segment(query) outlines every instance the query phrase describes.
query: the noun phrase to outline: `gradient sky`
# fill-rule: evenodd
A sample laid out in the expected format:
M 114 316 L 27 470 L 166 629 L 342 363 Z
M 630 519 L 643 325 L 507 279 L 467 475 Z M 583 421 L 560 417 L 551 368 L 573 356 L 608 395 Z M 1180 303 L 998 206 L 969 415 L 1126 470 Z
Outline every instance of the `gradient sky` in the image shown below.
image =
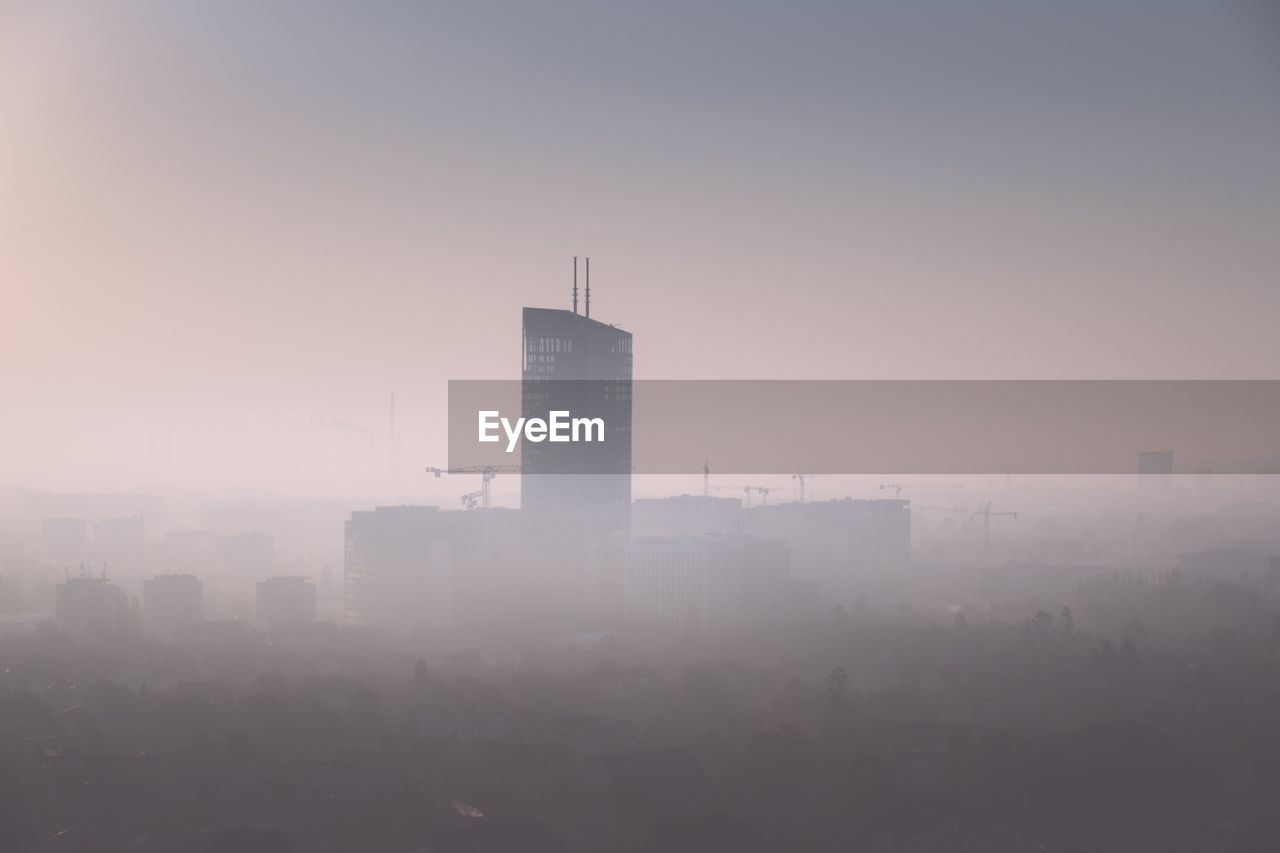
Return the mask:
M 300 488 L 365 472 L 365 438 L 316 428 L 317 419 L 340 419 L 385 431 L 387 393 L 399 394 L 405 467 L 442 460 L 444 380 L 515 376 L 521 305 L 568 306 L 572 255 L 593 256 L 593 315 L 636 333 L 636 376 L 646 378 L 1112 378 L 1277 378 L 1280 361 L 1280 19 L 1262 2 L 1183 0 L 908 2 L 237 2 L 0 2 L 0 484 L 130 488 L 163 478 Z

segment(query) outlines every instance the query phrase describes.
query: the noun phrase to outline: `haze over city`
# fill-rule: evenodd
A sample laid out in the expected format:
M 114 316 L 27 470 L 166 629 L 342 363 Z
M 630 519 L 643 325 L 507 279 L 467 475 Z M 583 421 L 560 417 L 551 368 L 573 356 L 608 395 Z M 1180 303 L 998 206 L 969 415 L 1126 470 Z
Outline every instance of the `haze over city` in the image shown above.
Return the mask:
M 1280 376 L 1280 99 L 1280 13 L 1262 0 L 646 2 L 0 1 L 0 509 L 0 850 L 18 853 L 836 853 L 1259 853 L 1280 849 Z

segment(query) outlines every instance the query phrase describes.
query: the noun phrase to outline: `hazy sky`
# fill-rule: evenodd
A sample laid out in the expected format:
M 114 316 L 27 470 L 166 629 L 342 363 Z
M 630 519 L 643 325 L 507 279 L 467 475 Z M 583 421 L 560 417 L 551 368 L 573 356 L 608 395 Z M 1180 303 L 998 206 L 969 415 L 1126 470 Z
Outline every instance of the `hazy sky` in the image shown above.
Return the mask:
M 637 377 L 1277 377 L 1280 354 L 1280 19 L 1262 2 L 1107 0 L 1103 2 L 459 2 L 0 2 L 0 483 L 117 487 L 182 473 L 222 482 L 299 483 L 312 471 L 360 472 L 367 461 L 364 436 L 316 429 L 316 418 L 337 418 L 385 431 L 387 393 L 399 396 L 406 468 L 444 452 L 443 426 L 431 421 L 448 379 L 516 375 L 521 305 L 568 306 L 572 254 L 593 256 L 593 315 L 634 331 Z

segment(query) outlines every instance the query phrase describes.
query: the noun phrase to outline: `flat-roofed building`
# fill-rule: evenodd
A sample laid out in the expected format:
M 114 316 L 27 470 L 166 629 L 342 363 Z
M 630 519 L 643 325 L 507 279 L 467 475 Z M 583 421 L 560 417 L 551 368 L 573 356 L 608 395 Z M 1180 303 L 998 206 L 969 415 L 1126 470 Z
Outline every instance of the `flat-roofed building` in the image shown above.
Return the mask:
M 452 620 L 453 588 L 453 538 L 450 524 L 454 513 L 446 513 L 433 506 L 380 506 L 371 511 L 353 512 L 345 525 L 344 612 L 349 624 L 376 625 L 401 633 L 408 633 Z
M 742 532 L 743 520 L 743 503 L 741 499 L 687 494 L 662 498 L 643 498 L 635 500 L 632 506 L 631 532 L 637 535 L 678 536 L 694 536 L 708 534 L 729 534 Z
M 55 593 L 55 622 L 59 628 L 77 636 L 110 636 L 119 632 L 125 624 L 128 616 L 127 606 L 121 589 L 104 577 L 81 576 L 69 577 L 62 583 L 58 584 Z
M 787 549 L 783 543 L 739 535 L 710 536 L 632 537 L 624 547 L 624 619 L 627 624 L 639 627 L 713 631 L 775 622 L 785 617 L 790 578 Z
M 316 587 L 308 578 L 297 576 L 277 576 L 257 583 L 256 612 L 259 625 L 268 631 L 295 624 L 316 622 Z

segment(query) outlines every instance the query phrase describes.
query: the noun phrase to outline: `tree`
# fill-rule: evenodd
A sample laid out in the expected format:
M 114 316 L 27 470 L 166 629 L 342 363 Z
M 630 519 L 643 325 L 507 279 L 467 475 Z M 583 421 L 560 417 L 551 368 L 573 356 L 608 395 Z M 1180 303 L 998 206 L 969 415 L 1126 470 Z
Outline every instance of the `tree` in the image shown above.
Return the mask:
M 1074 619 L 1071 609 L 1067 606 L 1063 606 L 1059 618 L 1059 625 L 1063 634 L 1067 636 L 1072 636 L 1075 630 Z
M 825 696 L 829 706 L 843 706 L 847 698 L 848 677 L 847 672 L 843 666 L 836 666 L 828 676 Z

